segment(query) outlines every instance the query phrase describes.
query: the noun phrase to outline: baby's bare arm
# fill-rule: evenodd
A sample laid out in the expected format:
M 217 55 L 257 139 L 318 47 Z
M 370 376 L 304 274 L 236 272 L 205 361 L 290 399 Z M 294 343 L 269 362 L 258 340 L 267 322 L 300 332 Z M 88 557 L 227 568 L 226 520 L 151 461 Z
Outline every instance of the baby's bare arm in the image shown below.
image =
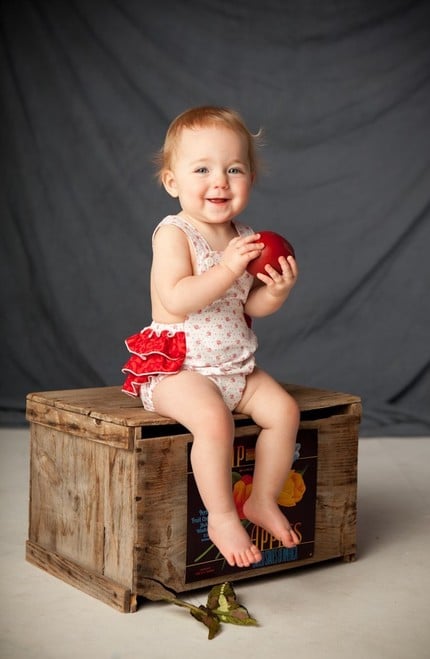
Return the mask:
M 223 255 L 222 261 L 205 272 L 198 275 L 194 273 L 191 249 L 187 238 L 183 231 L 177 227 L 170 225 L 159 228 L 154 238 L 152 274 L 153 285 L 161 304 L 168 313 L 180 317 L 196 311 L 203 308 L 222 296 L 233 283 L 235 279 L 243 273 L 248 262 L 260 253 L 263 243 L 255 243 L 255 237 L 235 238 L 229 243 Z

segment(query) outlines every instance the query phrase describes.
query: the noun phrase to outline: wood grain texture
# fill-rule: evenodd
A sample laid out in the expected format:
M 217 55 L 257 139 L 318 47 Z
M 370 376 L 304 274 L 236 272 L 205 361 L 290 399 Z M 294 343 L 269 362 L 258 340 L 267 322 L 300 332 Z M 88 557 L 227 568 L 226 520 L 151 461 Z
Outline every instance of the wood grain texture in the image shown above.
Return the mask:
M 61 410 L 89 418 L 95 422 L 97 420 L 120 426 L 137 427 L 172 424 L 176 420 L 143 410 L 140 399 L 132 398 L 122 393 L 119 386 L 72 390 L 40 392 L 32 393 L 27 396 L 27 419 L 32 422 L 38 403 L 46 407 L 53 407 L 56 411 Z M 284 384 L 285 389 L 296 399 L 302 412 L 314 411 L 341 406 L 347 406 L 353 403 L 360 403 L 360 398 L 354 395 L 312 388 L 294 384 Z M 42 422 L 40 414 L 34 421 Z M 238 418 L 247 418 L 243 415 L 234 415 Z
M 135 612 L 137 608 L 137 598 L 128 589 L 101 575 L 86 569 L 61 555 L 46 550 L 34 543 L 26 541 L 26 560 L 36 566 L 78 589 L 96 598 L 121 612 Z

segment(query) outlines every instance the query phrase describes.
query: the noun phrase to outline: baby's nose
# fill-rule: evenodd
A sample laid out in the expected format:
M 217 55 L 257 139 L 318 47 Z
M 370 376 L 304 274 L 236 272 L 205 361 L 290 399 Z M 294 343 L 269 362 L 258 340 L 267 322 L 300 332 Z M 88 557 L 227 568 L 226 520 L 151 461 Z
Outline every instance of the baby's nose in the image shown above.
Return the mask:
M 228 178 L 226 174 L 222 173 L 220 173 L 215 176 L 214 183 L 215 187 L 218 187 L 225 188 L 229 186 Z

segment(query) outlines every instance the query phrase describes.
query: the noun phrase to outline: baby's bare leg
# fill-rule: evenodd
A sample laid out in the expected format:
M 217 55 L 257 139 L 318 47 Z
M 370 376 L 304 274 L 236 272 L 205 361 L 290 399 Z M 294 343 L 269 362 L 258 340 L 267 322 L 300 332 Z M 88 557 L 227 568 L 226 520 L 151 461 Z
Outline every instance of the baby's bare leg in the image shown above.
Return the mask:
M 252 492 L 244 507 L 244 512 L 247 518 L 270 533 L 288 547 L 293 547 L 299 543 L 299 538 L 277 504 L 277 500 L 290 471 L 293 460 L 299 420 L 299 410 L 295 401 L 279 384 L 263 371 L 257 369 L 248 378 L 244 396 L 236 411 L 250 415 L 262 429 L 257 441 Z
M 202 500 L 208 512 L 208 535 L 231 566 L 246 567 L 261 560 L 261 553 L 251 541 L 249 536 L 241 523 L 233 501 L 231 474 L 232 454 L 232 447 L 234 436 L 234 425 L 231 413 L 225 404 L 217 386 L 206 377 L 189 371 L 183 371 L 178 374 L 164 378 L 155 388 L 153 396 L 154 407 L 158 413 L 173 418 L 189 429 L 193 436 L 191 459 L 195 479 Z

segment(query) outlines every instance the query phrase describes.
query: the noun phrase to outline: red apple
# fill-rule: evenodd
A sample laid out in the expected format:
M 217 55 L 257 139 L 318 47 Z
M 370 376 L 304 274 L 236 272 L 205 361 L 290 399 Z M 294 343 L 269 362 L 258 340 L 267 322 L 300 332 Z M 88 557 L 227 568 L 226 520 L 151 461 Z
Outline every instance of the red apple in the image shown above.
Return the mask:
M 271 231 L 261 231 L 259 242 L 263 242 L 265 246 L 258 257 L 252 260 L 248 263 L 247 270 L 251 275 L 256 276 L 258 273 L 267 274 L 265 270 L 265 265 L 269 264 L 279 272 L 280 272 L 280 267 L 278 259 L 282 256 L 286 257 L 290 255 L 295 256 L 294 247 L 281 235 Z

